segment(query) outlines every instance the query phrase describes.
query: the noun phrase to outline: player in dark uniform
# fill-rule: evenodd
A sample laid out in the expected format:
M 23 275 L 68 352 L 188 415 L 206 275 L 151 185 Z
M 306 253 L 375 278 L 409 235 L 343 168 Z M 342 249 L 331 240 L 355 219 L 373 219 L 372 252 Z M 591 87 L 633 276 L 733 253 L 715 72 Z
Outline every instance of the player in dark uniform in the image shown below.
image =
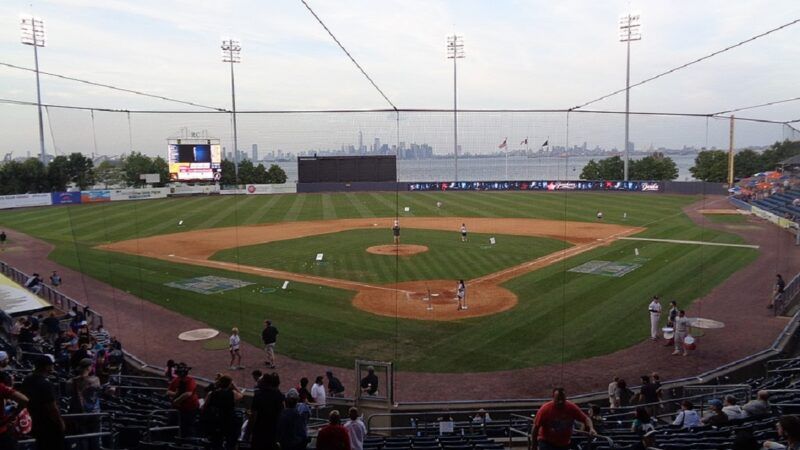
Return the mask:
M 399 244 L 400 242 L 400 230 L 399 221 L 395 220 L 392 228 L 393 238 L 395 244 Z

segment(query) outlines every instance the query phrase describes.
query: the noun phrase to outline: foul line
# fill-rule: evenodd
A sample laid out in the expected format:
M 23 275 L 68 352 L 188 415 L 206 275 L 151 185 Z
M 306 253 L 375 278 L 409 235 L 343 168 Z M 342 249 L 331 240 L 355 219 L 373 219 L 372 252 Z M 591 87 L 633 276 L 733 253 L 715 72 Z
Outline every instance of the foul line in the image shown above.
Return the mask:
M 720 243 L 704 241 L 679 240 L 648 238 L 626 237 L 620 237 L 619 239 L 623 240 L 644 241 L 667 243 L 700 245 L 715 246 L 730 247 L 745 248 L 758 249 L 761 248 L 757 245 L 742 244 Z

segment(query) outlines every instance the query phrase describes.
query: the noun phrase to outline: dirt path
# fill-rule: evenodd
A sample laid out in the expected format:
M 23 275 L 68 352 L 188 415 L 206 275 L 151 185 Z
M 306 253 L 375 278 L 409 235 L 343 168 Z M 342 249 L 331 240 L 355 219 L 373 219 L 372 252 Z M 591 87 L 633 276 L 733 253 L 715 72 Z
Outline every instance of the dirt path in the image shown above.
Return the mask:
M 423 281 L 381 285 L 309 275 L 208 259 L 217 252 L 225 249 L 356 229 L 384 228 L 389 240 L 393 219 L 347 219 L 285 223 L 191 231 L 123 241 L 98 246 L 102 249 L 197 265 L 272 277 L 280 279 L 327 286 L 357 291 L 352 303 L 357 308 L 379 315 L 412 319 L 445 321 L 484 316 L 508 310 L 518 303 L 515 294 L 499 286 L 502 282 L 611 242 L 616 238 L 641 232 L 642 228 L 601 223 L 553 221 L 536 219 L 438 218 L 421 217 L 400 219 L 403 228 L 459 231 L 460 223 L 468 223 L 472 232 L 544 237 L 563 240 L 577 244 L 567 249 L 467 282 L 470 306 L 465 310 L 458 310 L 455 303 L 442 301 L 453 296 L 447 292 L 453 281 Z M 394 253 L 396 246 L 386 246 Z
M 396 398 L 402 402 L 414 401 L 522 398 L 546 396 L 551 386 L 562 384 L 572 393 L 604 390 L 610 378 L 617 374 L 634 384 L 640 375 L 657 370 L 665 380 L 697 374 L 756 352 L 770 345 L 786 323 L 787 318 L 776 318 L 764 307 L 775 273 L 793 274 L 800 271 L 800 255 L 790 235 L 756 218 L 748 218 L 746 227 L 710 222 L 696 211 L 705 208 L 729 209 L 724 198 L 714 197 L 686 207 L 687 214 L 701 226 L 729 231 L 744 237 L 747 242 L 762 247 L 757 260 L 695 302 L 688 315 L 710 317 L 726 322 L 726 328 L 702 339 L 699 347 L 689 358 L 671 357 L 662 342 L 654 343 L 647 341 L 610 354 L 573 362 L 516 370 L 461 374 L 404 372 L 401 365 L 396 376 Z M 0 258 L 25 272 L 59 270 L 64 276 L 66 293 L 88 304 L 104 314 L 109 329 L 122 340 L 128 350 L 153 364 L 160 365 L 169 358 L 184 360 L 199 374 L 210 377 L 215 373 L 227 371 L 227 352 L 202 351 L 202 343 L 179 342 L 176 337 L 179 332 L 207 325 L 115 289 L 99 281 L 58 265 L 46 258 L 53 247 L 44 242 L 13 231 L 6 230 L 11 240 L 9 249 Z M 311 377 L 324 373 L 325 366 L 280 357 L 278 371 L 284 381 L 283 389 L 293 386 L 301 376 Z M 261 350 L 246 343 L 243 347 L 245 365 L 257 368 L 261 362 Z M 351 392 L 356 383 L 352 369 L 333 369 Z M 234 374 L 237 383 L 250 387 L 247 375 L 239 371 Z M 648 320 L 643 310 L 642 321 Z

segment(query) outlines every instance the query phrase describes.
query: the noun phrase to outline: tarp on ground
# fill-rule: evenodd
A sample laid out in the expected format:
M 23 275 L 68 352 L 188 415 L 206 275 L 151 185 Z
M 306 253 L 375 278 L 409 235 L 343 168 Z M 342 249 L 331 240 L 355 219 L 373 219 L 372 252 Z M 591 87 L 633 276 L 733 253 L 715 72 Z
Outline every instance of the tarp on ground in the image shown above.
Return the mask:
M 51 307 L 49 303 L 45 301 L 4 275 L 0 274 L 0 309 L 8 315 L 27 314 L 42 310 Z

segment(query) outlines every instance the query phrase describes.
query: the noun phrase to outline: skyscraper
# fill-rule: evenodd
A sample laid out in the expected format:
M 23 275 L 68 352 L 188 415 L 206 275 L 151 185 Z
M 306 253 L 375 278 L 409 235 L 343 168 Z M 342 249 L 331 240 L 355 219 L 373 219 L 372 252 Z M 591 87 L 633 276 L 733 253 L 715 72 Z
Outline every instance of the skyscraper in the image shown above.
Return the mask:
M 258 161 L 258 144 L 252 144 L 252 162 L 255 163 Z

